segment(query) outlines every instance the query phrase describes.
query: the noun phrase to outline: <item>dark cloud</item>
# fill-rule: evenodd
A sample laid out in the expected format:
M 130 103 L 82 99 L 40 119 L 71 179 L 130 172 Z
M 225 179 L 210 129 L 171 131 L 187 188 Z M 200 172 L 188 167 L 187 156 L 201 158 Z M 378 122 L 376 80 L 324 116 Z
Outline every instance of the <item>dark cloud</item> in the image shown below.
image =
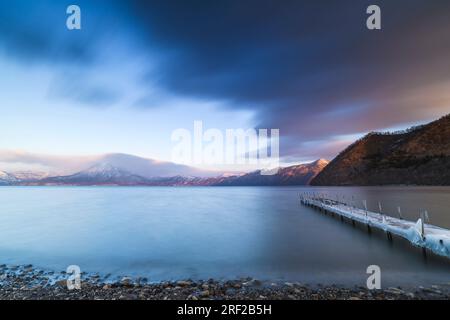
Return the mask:
M 299 148 L 304 142 L 369 131 L 428 119 L 450 111 L 449 87 L 438 89 L 441 84 L 449 81 L 450 69 L 450 3 L 446 1 L 376 1 L 382 8 L 382 31 L 368 31 L 365 26 L 366 7 L 374 1 L 195 1 L 164 1 L 158 2 L 132 1 L 144 34 L 150 44 L 167 53 L 160 65 L 160 84 L 178 94 L 228 100 L 232 108 L 256 110 L 258 127 L 279 128 L 285 137 L 283 151 L 309 153 L 305 148 Z M 419 92 L 423 92 L 415 99 L 410 99 Z
M 107 34 L 112 40 L 117 29 L 130 28 L 146 50 L 158 59 L 157 66 L 145 80 L 153 90 L 156 81 L 161 90 L 177 95 L 227 101 L 230 108 L 255 110 L 257 126 L 265 128 L 279 128 L 283 137 L 281 153 L 288 157 L 297 156 L 311 157 L 332 155 L 336 148 L 313 147 L 313 142 L 335 146 L 342 142 L 333 142 L 336 136 L 360 133 L 418 121 L 426 121 L 450 111 L 450 26 L 450 4 L 449 0 L 333 1 L 220 0 L 98 1 L 80 1 L 84 14 L 91 15 L 91 19 L 84 19 L 88 32 L 81 33 L 79 41 L 68 41 L 59 34 L 67 30 L 54 31 L 49 28 L 60 18 L 47 13 L 48 24 L 40 28 L 33 19 L 28 23 L 20 6 L 15 4 L 15 15 L 10 15 L 8 10 L 0 10 L 0 28 L 9 32 L 0 37 L 0 42 L 17 55 L 33 59 L 92 61 L 95 57 L 94 44 Z M 366 9 L 369 4 L 378 4 L 382 10 L 382 31 L 370 31 L 365 28 Z M 63 1 L 57 5 L 40 0 L 41 10 L 61 11 L 67 4 Z M 36 19 L 41 15 L 37 9 L 29 14 Z M 153 107 L 145 98 L 138 105 Z

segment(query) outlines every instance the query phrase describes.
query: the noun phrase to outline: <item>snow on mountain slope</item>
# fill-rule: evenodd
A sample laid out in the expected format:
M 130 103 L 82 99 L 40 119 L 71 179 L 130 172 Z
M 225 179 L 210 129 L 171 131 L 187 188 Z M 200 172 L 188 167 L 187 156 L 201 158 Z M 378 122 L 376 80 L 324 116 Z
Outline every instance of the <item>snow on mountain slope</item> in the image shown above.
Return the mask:
M 120 168 L 115 167 L 108 163 L 99 163 L 85 170 L 72 175 L 64 176 L 52 177 L 41 180 L 41 184 L 57 184 L 90 185 L 140 185 L 147 184 L 148 180 L 145 178 L 134 174 Z
M 124 185 L 183 186 L 239 185 L 305 185 L 327 165 L 327 160 L 319 160 L 309 164 L 305 164 L 283 168 L 280 168 L 277 174 L 271 176 L 261 175 L 259 171 L 248 173 L 237 173 L 233 174 L 202 170 L 192 167 L 153 160 L 125 154 L 108 154 L 101 156 L 84 158 L 79 164 L 81 168 L 75 171 L 50 176 L 44 172 L 24 171 L 10 173 L 0 170 L 0 185 Z
M 146 178 L 163 177 L 186 176 L 194 176 L 199 177 L 214 176 L 218 174 L 215 172 L 211 172 L 184 165 L 144 158 L 126 154 L 115 153 L 117 154 L 108 154 L 101 157 L 97 160 L 91 166 L 100 164 L 109 165 Z
M 9 173 L 2 171 L 0 171 L 0 185 L 7 185 L 12 184 L 18 182 L 18 179 L 13 175 Z
M 45 178 L 49 176 L 49 174 L 45 172 L 41 172 L 37 171 L 38 172 L 32 171 L 16 171 L 12 173 L 11 173 L 17 180 L 24 181 L 28 181 L 39 180 Z
M 67 156 L 36 154 L 35 153 L 0 150 L 0 163 L 2 163 L 0 170 L 11 173 L 19 171 L 28 172 L 49 172 L 53 176 L 65 176 L 70 175 L 87 170 L 99 164 L 109 164 L 114 167 L 148 178 L 153 177 L 192 176 L 203 177 L 209 177 L 218 175 L 220 173 L 203 170 L 197 168 L 165 161 L 160 161 L 127 154 L 119 153 L 85 156 Z

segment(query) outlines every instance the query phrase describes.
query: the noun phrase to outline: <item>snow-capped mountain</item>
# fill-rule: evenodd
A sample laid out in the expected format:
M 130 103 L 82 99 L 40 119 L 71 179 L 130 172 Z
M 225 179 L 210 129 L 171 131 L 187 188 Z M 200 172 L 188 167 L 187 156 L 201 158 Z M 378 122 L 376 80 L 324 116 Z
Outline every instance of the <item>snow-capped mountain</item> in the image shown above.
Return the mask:
M 206 177 L 216 176 L 220 173 L 203 170 L 188 166 L 163 161 L 159 161 L 125 154 L 108 154 L 98 156 L 74 158 L 67 158 L 67 169 L 61 159 L 51 160 L 58 165 L 49 169 L 61 173 L 51 175 L 47 173 L 28 170 L 12 172 L 1 171 L 0 184 L 5 185 L 184 185 L 196 183 Z M 39 163 L 48 163 L 48 159 L 45 159 L 38 155 L 31 157 L 27 153 L 28 157 Z M 21 162 L 19 157 L 16 162 Z M 74 160 L 78 162 L 74 166 Z
M 9 173 L 2 171 L 0 171 L 0 185 L 9 185 L 17 183 L 19 180 L 13 175 Z
M 161 177 L 152 177 L 146 178 L 114 166 L 108 163 L 100 163 L 88 169 L 72 175 L 51 177 L 40 180 L 37 184 L 40 185 L 82 185 L 86 186 L 91 185 L 108 185 L 131 186 L 141 185 L 152 186 L 174 186 L 211 185 L 217 183 L 219 178 L 209 178 L 185 176 Z
M 4 165 L 0 170 L 13 174 L 18 171 L 31 173 L 48 172 L 53 176 L 63 176 L 72 175 L 89 169 L 100 164 L 108 164 L 112 166 L 146 178 L 159 177 L 173 177 L 178 175 L 183 176 L 209 177 L 218 175 L 218 173 L 189 166 L 174 163 L 166 161 L 162 161 L 126 154 L 118 153 L 84 156 L 69 156 L 47 155 L 24 152 L 4 151 L 0 150 L 0 162 Z
M 82 186 L 93 185 L 115 185 L 130 186 L 135 185 L 158 186 L 210 186 L 279 185 L 305 185 L 327 165 L 327 160 L 319 160 L 313 163 L 281 168 L 273 175 L 262 175 L 260 171 L 248 173 L 224 173 L 202 170 L 196 168 L 169 162 L 163 162 L 125 154 L 106 154 L 106 155 L 83 158 L 78 159 L 76 167 L 72 158 L 67 159 L 67 167 L 72 169 L 68 170 L 60 163 L 61 159 L 54 160 L 63 173 L 51 175 L 47 173 L 29 170 L 10 172 L 6 170 L 0 172 L 0 185 L 78 185 Z M 38 156 L 30 157 L 34 161 L 45 163 L 45 159 Z M 58 171 L 55 166 L 48 169 Z M 72 168 L 77 168 L 76 172 Z
M 40 180 L 40 184 L 54 184 L 77 185 L 144 185 L 148 183 L 148 179 L 114 166 L 108 163 L 99 163 L 85 170 L 72 175 L 64 176 L 51 177 Z
M 40 180 L 49 176 L 49 173 L 45 172 L 33 171 L 14 171 L 14 172 L 10 174 L 13 175 L 17 180 L 24 181 L 31 181 Z
M 161 161 L 125 154 L 116 153 L 114 154 L 107 154 L 99 157 L 87 163 L 82 171 L 92 171 L 92 168 L 96 168 L 101 170 L 109 166 L 109 169 L 115 168 L 146 178 L 184 176 L 196 176 L 198 177 L 213 176 L 217 175 L 217 173 L 207 171 L 188 166 L 165 161 Z

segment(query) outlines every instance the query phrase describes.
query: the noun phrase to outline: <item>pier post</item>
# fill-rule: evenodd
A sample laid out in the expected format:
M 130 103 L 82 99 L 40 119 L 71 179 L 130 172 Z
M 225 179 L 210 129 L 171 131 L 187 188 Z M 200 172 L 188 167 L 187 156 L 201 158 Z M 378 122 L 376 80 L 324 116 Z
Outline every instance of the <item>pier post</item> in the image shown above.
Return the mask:
M 368 212 L 367 207 L 367 200 L 363 200 L 363 204 L 365 209 L 366 220 L 368 217 L 368 215 L 367 210 Z
M 354 197 L 352 194 L 351 198 L 350 209 L 353 214 L 354 204 Z
M 391 232 L 387 231 L 387 237 L 389 241 L 392 241 L 393 240 Z
M 425 234 L 424 223 L 422 218 L 419 218 L 414 227 L 417 233 L 418 231 L 419 235 L 424 242 L 425 238 Z
M 430 220 L 429 217 L 428 212 L 426 209 L 424 212 L 424 222 L 428 222 L 429 224 Z
M 422 247 L 422 253 L 425 260 L 427 259 L 427 252 L 425 247 Z

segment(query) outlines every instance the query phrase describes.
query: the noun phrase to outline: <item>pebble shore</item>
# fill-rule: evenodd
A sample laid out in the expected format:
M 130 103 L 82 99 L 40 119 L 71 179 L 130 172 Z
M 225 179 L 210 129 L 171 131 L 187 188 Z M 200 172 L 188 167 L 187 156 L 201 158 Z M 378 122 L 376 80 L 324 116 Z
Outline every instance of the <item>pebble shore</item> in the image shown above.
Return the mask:
M 333 300 L 400 300 L 423 299 L 450 299 L 450 283 L 426 287 L 419 287 L 412 289 L 396 288 L 392 287 L 379 290 L 369 290 L 364 287 L 323 286 L 319 285 L 313 287 L 299 283 L 281 282 L 263 282 L 256 279 L 248 278 L 224 281 L 210 280 L 188 280 L 154 283 L 148 283 L 146 278 L 137 278 L 125 277 L 115 280 L 108 280 L 108 275 L 103 277 L 97 274 L 82 274 L 81 290 L 68 290 L 66 280 L 67 276 L 64 272 L 58 273 L 36 269 L 32 265 L 20 266 L 12 266 L 0 265 L 0 300 L 7 300 L 201 300 L 205 299 L 222 300 Z

